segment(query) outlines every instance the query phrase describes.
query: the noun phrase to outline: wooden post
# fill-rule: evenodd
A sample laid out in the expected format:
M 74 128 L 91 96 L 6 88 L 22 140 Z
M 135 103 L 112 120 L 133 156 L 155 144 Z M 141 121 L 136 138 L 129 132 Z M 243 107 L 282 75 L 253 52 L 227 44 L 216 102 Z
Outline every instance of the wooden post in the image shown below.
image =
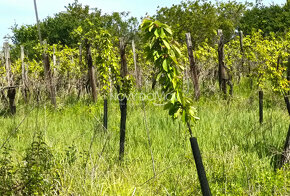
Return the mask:
M 56 49 L 54 44 L 53 46 L 53 65 L 55 68 L 56 64 Z
M 82 66 L 82 44 L 80 44 L 79 47 L 79 64 L 81 68 Z
M 135 69 L 135 77 L 137 85 L 137 88 L 140 88 L 141 87 L 140 76 L 140 71 L 139 71 L 140 69 L 137 64 L 137 56 L 135 47 L 135 43 L 133 39 L 132 42 L 133 57 Z
M 29 70 L 26 70 L 26 66 L 24 60 L 25 56 L 24 51 L 24 47 L 25 46 L 21 45 L 21 57 L 22 73 L 22 86 L 23 84 L 22 92 L 24 100 L 27 104 L 28 100 L 28 90 L 27 77 L 28 79 L 27 75 L 27 71 Z
M 238 73 L 238 82 L 240 82 L 241 77 L 241 73 L 243 69 L 244 65 L 244 55 L 243 40 L 243 31 L 239 31 L 240 41 L 239 39 L 240 43 L 240 50 L 242 55 L 241 60 L 241 65 L 239 66 Z
M 200 96 L 200 91 L 198 78 L 197 67 L 193 54 L 193 48 L 192 44 L 191 37 L 190 33 L 186 33 L 186 39 L 188 54 L 188 56 L 190 64 L 190 70 L 191 76 L 193 83 L 194 87 L 195 99 L 198 100 Z
M 11 71 L 11 67 L 10 52 L 9 44 L 8 42 L 4 42 L 4 53 L 5 61 L 6 75 L 7 83 L 9 87 L 13 85 L 13 83 Z
M 107 130 L 108 125 L 107 127 L 108 124 L 108 108 L 107 99 L 105 96 L 104 101 L 104 112 L 103 121 L 103 125 L 105 129 L 106 132 Z
M 82 79 L 78 79 L 78 86 L 77 84 L 78 88 L 78 100 L 80 98 L 83 86 Z M 82 42 L 79 46 L 79 66 L 81 69 L 83 64 L 82 63 Z
M 121 96 L 120 94 L 119 96 L 119 102 L 121 114 L 120 127 L 120 143 L 119 156 L 119 160 L 123 160 L 124 155 L 125 143 L 126 125 L 127 107 L 127 99 L 126 95 Z M 127 67 L 126 57 L 125 52 L 126 44 L 124 40 L 124 38 L 120 38 L 120 47 L 121 65 L 121 77 L 124 78 L 126 77 L 128 72 Z M 120 93 L 119 91 L 118 93 Z
M 0 90 L 0 95 L 2 103 L 3 101 L 4 107 L 8 106 L 8 101 L 5 95 L 4 90 Z M 0 55 L 1 59 L 1 63 L 0 65 L 1 67 L 5 67 L 5 57 L 4 48 L 4 44 L 3 46 L 3 51 L 1 51 Z M 1 79 L 0 82 L 1 85 L 4 86 L 5 80 L 4 82 L 5 78 L 0 78 Z
M 45 77 L 46 81 L 46 85 L 49 92 L 51 103 L 55 108 L 56 106 L 56 94 L 55 89 L 53 83 L 52 73 L 51 70 L 49 57 L 46 52 L 46 41 L 43 42 L 45 48 L 44 49 L 43 57 L 44 69 Z
M 263 122 L 263 91 L 260 90 L 259 93 L 259 121 L 261 125 Z
M 90 42 L 89 44 L 88 40 L 85 40 L 86 50 L 88 69 L 88 74 L 90 85 L 92 92 L 92 97 L 94 102 L 98 101 L 97 100 L 97 92 L 96 88 L 95 73 L 93 64 L 92 60 L 91 47 Z
M 225 66 L 224 59 L 224 46 L 223 33 L 221 29 L 218 30 L 218 36 L 219 34 L 220 38 L 218 45 L 218 53 L 219 67 L 218 72 L 220 89 L 221 89 L 225 96 L 227 96 L 227 89 L 226 82 L 228 78 L 227 77 Z
M 12 77 L 11 68 L 10 51 L 9 44 L 10 43 L 6 42 L 4 44 L 4 54 L 5 58 L 6 74 L 8 86 L 7 96 L 9 100 L 9 106 L 11 114 L 14 115 L 16 112 L 15 98 L 16 94 L 16 87 L 12 86 L 14 85 Z

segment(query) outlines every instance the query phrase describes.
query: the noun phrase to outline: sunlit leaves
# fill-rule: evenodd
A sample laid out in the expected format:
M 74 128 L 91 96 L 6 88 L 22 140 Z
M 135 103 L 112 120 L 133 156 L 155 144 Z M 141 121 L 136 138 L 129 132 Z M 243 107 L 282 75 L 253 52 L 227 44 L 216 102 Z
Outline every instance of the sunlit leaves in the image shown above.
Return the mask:
M 181 117 L 185 123 L 193 122 L 197 119 L 196 117 L 196 112 L 192 106 L 191 100 L 184 95 L 183 90 L 183 81 L 181 73 L 183 67 L 179 65 L 177 60 L 181 55 L 178 43 L 174 41 L 172 37 L 172 33 L 169 26 L 158 21 L 154 21 L 147 18 L 143 22 L 141 26 L 142 30 L 144 33 L 144 40 L 147 42 L 146 51 L 147 58 L 153 62 L 158 74 L 156 79 L 162 85 L 162 89 L 163 93 L 167 95 L 167 102 L 164 108 L 169 111 L 169 115 L 175 118 Z

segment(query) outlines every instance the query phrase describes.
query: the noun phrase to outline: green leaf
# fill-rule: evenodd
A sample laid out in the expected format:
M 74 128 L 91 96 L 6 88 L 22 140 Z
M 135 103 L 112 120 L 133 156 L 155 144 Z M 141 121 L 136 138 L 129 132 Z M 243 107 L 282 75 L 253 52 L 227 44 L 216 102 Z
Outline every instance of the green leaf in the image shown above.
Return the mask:
M 164 29 L 162 27 L 161 30 L 160 36 L 161 38 L 165 38 L 166 36 L 165 32 L 164 34 Z
M 165 27 L 167 28 L 163 28 L 171 35 L 172 35 L 172 32 L 170 28 L 169 27 Z
M 158 39 L 159 35 L 158 30 L 157 28 L 154 32 L 155 35 Z
M 164 39 L 162 40 L 165 46 L 169 49 L 170 49 L 170 47 L 169 43 L 165 40 Z
M 162 65 L 163 67 L 163 69 L 167 72 L 168 72 L 168 68 L 167 61 L 165 58 Z

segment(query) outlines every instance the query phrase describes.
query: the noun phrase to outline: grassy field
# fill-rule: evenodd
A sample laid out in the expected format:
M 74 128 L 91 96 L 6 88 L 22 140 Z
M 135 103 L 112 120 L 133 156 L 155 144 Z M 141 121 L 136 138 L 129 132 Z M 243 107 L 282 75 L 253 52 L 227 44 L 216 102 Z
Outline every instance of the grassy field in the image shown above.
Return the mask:
M 161 107 L 148 102 L 144 104 L 139 101 L 128 101 L 128 114 L 124 162 L 120 162 L 118 158 L 119 142 L 119 121 L 120 115 L 118 103 L 114 100 L 109 101 L 109 123 L 107 132 L 102 127 L 102 99 L 95 104 L 88 104 L 86 100 L 76 102 L 72 100 L 63 101 L 56 111 L 47 104 L 24 106 L 18 106 L 18 113 L 15 117 L 0 116 L 0 159 L 1 163 L 0 176 L 0 195 L 22 194 L 73 195 L 202 195 L 191 150 L 187 129 L 179 120 L 173 121 Z M 196 105 L 200 119 L 194 128 L 194 134 L 198 139 L 210 186 L 213 195 L 290 195 L 290 171 L 288 166 L 280 170 L 274 171 L 274 159 L 281 153 L 288 128 L 289 122 L 283 98 L 265 93 L 264 124 L 259 125 L 257 93 L 244 92 L 240 89 L 231 101 L 215 97 L 207 98 L 203 97 Z M 151 144 L 151 149 L 148 140 L 148 131 Z M 152 157 L 155 163 L 153 171 Z

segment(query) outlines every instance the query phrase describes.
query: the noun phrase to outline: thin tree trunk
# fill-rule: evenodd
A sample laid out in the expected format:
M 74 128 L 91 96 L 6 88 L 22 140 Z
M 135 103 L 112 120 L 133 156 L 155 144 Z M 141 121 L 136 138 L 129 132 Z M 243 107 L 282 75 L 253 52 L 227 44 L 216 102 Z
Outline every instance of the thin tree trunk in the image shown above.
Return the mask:
M 191 77 L 194 87 L 195 99 L 198 100 L 200 96 L 200 91 L 198 78 L 197 67 L 194 57 L 193 52 L 193 48 L 192 44 L 191 37 L 190 33 L 186 33 L 186 39 L 188 54 L 189 61 L 190 63 L 190 69 Z
M 91 47 L 90 42 L 89 44 L 87 39 L 85 42 L 86 48 L 87 57 L 88 69 L 88 73 L 90 85 L 92 92 L 92 97 L 94 102 L 98 101 L 97 100 L 97 93 L 96 86 L 95 73 L 93 64 L 92 60 Z

